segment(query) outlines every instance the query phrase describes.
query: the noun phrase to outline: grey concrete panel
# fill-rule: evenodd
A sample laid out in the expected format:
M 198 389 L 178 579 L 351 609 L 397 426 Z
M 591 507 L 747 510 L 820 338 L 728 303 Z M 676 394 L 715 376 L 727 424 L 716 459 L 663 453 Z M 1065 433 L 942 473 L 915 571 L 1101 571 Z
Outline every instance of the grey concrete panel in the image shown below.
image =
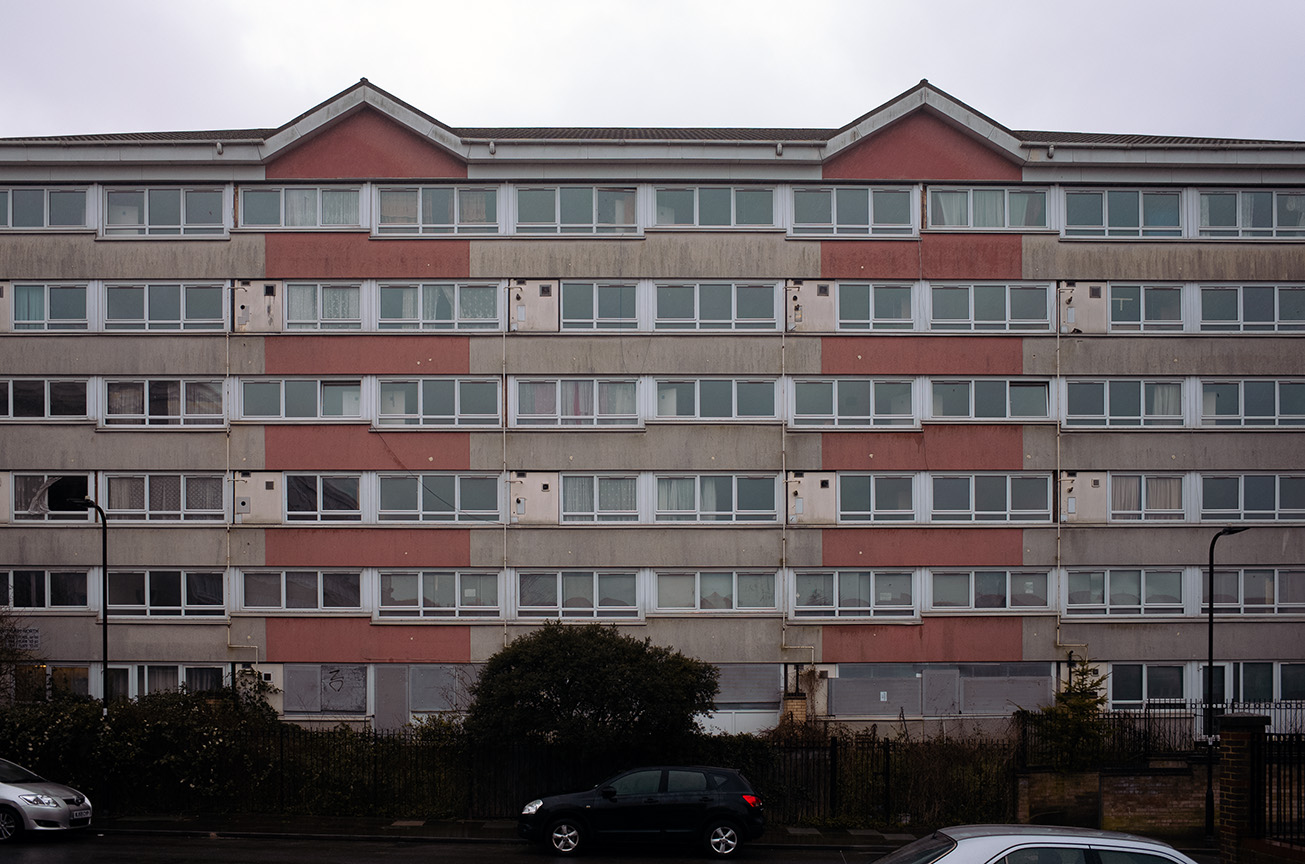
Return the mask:
M 819 371 L 819 339 L 811 337 L 785 338 L 778 334 L 764 336 L 725 334 L 668 335 L 661 333 L 633 333 L 626 335 L 515 334 L 507 339 L 507 368 L 520 375 L 669 375 L 758 376 L 777 377 L 783 374 L 812 374 Z M 470 373 L 496 375 L 502 371 L 504 345 L 502 339 L 476 338 L 470 342 Z
M 503 240 L 472 240 L 470 246 L 470 277 L 475 278 L 521 278 L 544 279 L 583 278 L 753 279 L 818 278 L 821 274 L 819 241 L 791 241 L 781 232 L 657 232 L 648 232 L 642 239 L 603 240 L 557 239 Z
M 130 567 L 164 567 L 225 568 L 227 564 L 227 529 L 220 525 L 208 528 L 170 527 L 129 527 L 110 522 L 108 534 L 108 556 L 110 569 Z M 31 523 L 6 527 L 0 535 L 6 565 L 48 567 L 99 567 L 102 557 L 101 532 L 99 525 L 29 527 Z
M 240 617 L 230 617 L 228 629 L 228 648 L 232 662 L 257 664 L 267 660 L 266 618 L 259 616 Z M 228 598 L 228 608 L 233 605 Z
M 1080 471 L 1240 471 L 1299 470 L 1305 447 L 1305 431 L 1218 431 L 1208 429 L 1164 432 L 1075 432 L 1062 434 L 1060 445 L 1060 464 L 1065 470 Z M 1034 433 L 1026 429 L 1026 452 L 1033 453 L 1029 439 L 1036 439 L 1038 455 L 1045 457 L 1048 446 L 1054 447 L 1054 434 L 1044 430 Z M 1041 461 L 1035 466 L 1029 458 L 1025 465 L 1031 469 L 1051 467 L 1054 462 Z
M 1127 567 L 1150 566 L 1208 566 L 1208 551 L 1211 540 L 1223 525 L 1164 525 L 1154 522 L 1139 525 L 1081 526 L 1063 525 L 1059 532 L 1063 567 L 1114 566 Z M 1219 563 L 1240 566 L 1296 566 L 1305 560 L 1305 532 L 1295 527 L 1260 525 L 1241 534 L 1223 537 L 1217 547 Z M 1057 528 L 1051 527 L 1024 530 L 1024 565 L 1029 566 L 1053 566 L 1056 562 Z
M 577 472 L 586 471 L 757 471 L 778 473 L 783 467 L 783 448 L 786 441 L 800 436 L 787 436 L 779 422 L 769 425 L 650 424 L 642 431 L 575 431 L 573 427 L 556 430 L 514 430 L 507 433 L 506 456 L 508 470 Z M 470 467 L 474 470 L 500 470 L 504 456 L 504 442 L 502 434 L 472 433 Z M 799 452 L 806 464 L 816 468 L 811 441 L 805 441 Z
M 229 444 L 230 448 L 229 466 L 232 471 L 253 471 L 264 470 L 266 466 L 265 427 L 261 424 L 233 424 L 230 429 Z
M 78 614 L 45 615 L 20 617 L 18 623 L 20 628 L 37 630 L 38 643 L 34 652 L 38 658 L 51 663 L 80 663 L 99 662 L 102 657 L 102 633 L 97 612 L 90 611 Z
M 1078 622 L 1066 618 L 1061 624 L 1061 637 L 1064 644 L 1086 646 L 1074 649 L 1076 656 L 1086 656 L 1095 662 L 1125 661 L 1164 662 L 1200 661 L 1208 657 L 1208 632 L 1206 619 L 1197 620 Z M 1305 658 L 1305 640 L 1300 639 L 1300 623 L 1260 619 L 1253 621 L 1231 621 L 1221 618 L 1215 624 L 1216 662 L 1266 660 L 1297 661 Z
M 228 338 L 229 359 L 228 357 L 229 375 L 261 375 L 266 371 L 265 352 L 265 336 L 231 334 Z
M 1224 244 L 1183 240 L 1168 241 L 1100 242 L 1093 240 L 1062 240 L 1054 235 L 1026 234 L 1022 236 L 1023 254 L 1023 278 L 1033 280 L 1066 280 L 1265 281 L 1305 279 L 1305 259 L 1298 246 L 1290 243 L 1242 243 Z
M 149 626 L 115 626 L 111 617 L 109 640 L 110 663 L 140 663 L 157 662 L 166 664 L 251 662 L 252 652 L 247 650 L 237 651 L 228 648 L 228 628 L 225 621 L 218 619 L 208 622 L 183 623 L 175 621 Z M 98 657 L 98 649 L 93 656 Z
M 7 279 L 174 279 L 223 280 L 237 278 L 261 278 L 265 276 L 265 246 L 263 233 L 232 234 L 229 239 L 158 240 L 152 239 L 97 240 L 93 234 L 59 235 L 22 234 L 7 236 L 0 240 L 0 271 Z
M 1147 375 L 1158 376 L 1305 375 L 1305 353 L 1298 338 L 1264 337 L 1247 338 L 1198 336 L 1165 337 L 1109 335 L 1068 335 L 1058 340 L 1053 337 L 1025 338 L 1024 343 L 1024 374 L 1050 376 L 1058 374 L 1066 376 Z M 1059 346 L 1059 363 L 1056 355 Z
M 229 564 L 233 567 L 257 567 L 266 565 L 266 529 L 259 527 L 245 527 L 237 526 L 229 529 L 228 544 Z
M 220 334 L 190 334 L 181 336 L 97 334 L 72 336 L 6 336 L 0 340 L 0 367 L 9 375 L 68 375 L 85 376 L 89 373 L 106 375 L 224 376 L 227 367 L 225 338 Z
M 590 528 L 518 528 L 507 531 L 508 564 L 535 567 L 752 567 L 779 568 L 784 553 L 781 528 L 679 527 L 648 526 L 637 528 L 594 527 Z M 470 565 L 474 567 L 498 567 L 503 562 L 503 533 L 498 531 L 472 531 L 470 539 Z
M 93 432 L 93 424 L 31 425 L 15 424 L 4 427 L 4 445 L 0 449 L 0 468 L 22 471 L 86 471 L 99 469 L 169 471 L 186 470 L 222 472 L 226 465 L 226 431 L 169 432 L 156 430 Z
M 1058 644 L 1058 615 L 1054 614 L 1024 616 L 1021 621 L 1023 630 L 1021 659 L 1025 661 L 1052 661 L 1065 659 L 1067 649 Z
M 752 662 L 756 663 L 809 662 L 810 651 L 799 649 L 784 650 L 784 625 L 780 616 L 764 618 L 753 616 L 743 618 L 679 616 L 675 617 L 651 617 L 646 620 L 648 637 L 655 643 L 707 662 Z

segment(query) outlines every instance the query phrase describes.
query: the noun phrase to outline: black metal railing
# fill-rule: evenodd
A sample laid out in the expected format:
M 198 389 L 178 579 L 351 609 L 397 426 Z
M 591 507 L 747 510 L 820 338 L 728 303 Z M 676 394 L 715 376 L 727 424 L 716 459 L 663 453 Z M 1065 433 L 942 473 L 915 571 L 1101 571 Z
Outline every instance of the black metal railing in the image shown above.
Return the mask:
M 1271 733 L 1265 735 L 1255 755 L 1254 775 L 1263 782 L 1263 819 L 1259 826 L 1262 836 L 1269 839 L 1298 846 L 1305 846 L 1305 733 Z

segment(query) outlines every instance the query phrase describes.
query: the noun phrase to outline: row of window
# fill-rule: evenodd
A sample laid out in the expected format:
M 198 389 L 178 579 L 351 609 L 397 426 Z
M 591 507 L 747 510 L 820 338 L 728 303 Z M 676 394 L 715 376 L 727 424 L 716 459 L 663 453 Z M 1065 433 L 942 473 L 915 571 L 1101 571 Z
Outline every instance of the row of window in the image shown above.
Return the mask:
M 561 280 L 558 306 L 544 331 L 771 331 L 800 329 L 801 314 L 787 322 L 784 311 L 785 282 L 685 282 Z M 285 330 L 350 331 L 504 331 L 508 282 L 396 282 L 364 280 L 355 282 L 287 282 L 281 301 Z M 1046 283 L 846 282 L 830 282 L 837 318 L 830 323 L 837 331 L 986 332 L 1049 332 L 1053 329 L 1055 287 Z M 205 331 L 229 328 L 227 286 L 214 282 L 96 282 L 83 283 L 14 282 L 13 327 L 21 331 Z M 1272 333 L 1305 331 L 1305 286 L 1264 284 L 1112 283 L 1106 287 L 1110 332 Z M 1069 311 L 1065 327 L 1074 324 Z
M 1002 187 L 855 185 L 807 185 L 539 184 L 393 185 L 372 183 L 324 186 L 0 187 L 0 228 L 27 230 L 98 229 L 102 236 L 222 236 L 235 227 L 259 230 L 370 230 L 378 236 L 523 235 L 629 235 L 648 229 L 786 229 L 792 236 L 897 237 L 918 235 L 921 225 L 940 231 L 1060 231 L 1065 237 L 1305 238 L 1305 192 L 1295 189 Z
M 225 616 L 230 611 L 371 612 L 376 619 L 519 618 L 638 618 L 644 614 L 691 612 L 786 613 L 797 618 L 919 617 L 920 613 L 1058 611 L 1071 616 L 1194 616 L 1208 614 L 1208 576 L 1198 568 L 1034 569 L 716 570 L 634 568 L 488 571 L 471 569 L 226 571 L 222 570 L 109 570 L 109 615 L 160 618 Z M 1305 614 L 1305 569 L 1244 568 L 1215 571 L 1214 609 L 1217 614 Z M 67 611 L 100 608 L 97 582 L 84 570 L 33 570 L 0 570 L 0 605 L 23 610 Z
M 547 524 L 620 523 L 779 523 L 781 508 L 780 486 L 803 483 L 803 472 L 790 472 L 787 483 L 774 473 L 663 474 L 650 472 L 562 474 L 557 492 L 527 493 L 513 486 L 527 473 L 491 474 L 352 472 L 286 474 L 276 514 L 264 513 L 254 521 L 316 522 L 527 523 Z M 1053 519 L 1050 473 L 830 472 L 833 490 L 794 491 L 787 505 L 787 520 L 809 524 L 904 523 L 1047 523 Z M 1104 493 L 1110 521 L 1276 521 L 1295 522 L 1305 519 L 1305 474 L 1128 473 L 1107 474 Z M 113 519 L 165 522 L 226 521 L 231 510 L 227 479 L 220 473 L 144 473 L 104 472 L 93 479 L 105 492 L 106 512 Z M 94 493 L 90 474 L 35 474 L 14 472 L 12 505 L 15 521 L 88 521 L 92 515 L 75 503 Z M 1066 519 L 1076 513 L 1077 498 L 1070 497 Z M 250 514 L 247 498 L 236 514 Z M 831 505 L 827 515 L 818 510 L 823 500 Z
M 1006 379 L 801 377 L 723 378 L 531 378 L 508 376 L 508 427 L 640 427 L 646 422 L 785 422 L 794 428 L 920 427 L 922 423 L 971 420 L 986 423 L 1055 421 L 1074 428 L 1231 427 L 1296 427 L 1305 425 L 1305 379 L 1065 378 L 1060 386 L 1045 378 Z M 503 406 L 499 378 L 367 378 L 122 379 L 0 378 L 0 421 L 98 421 L 105 426 L 172 428 L 226 426 L 226 401 L 231 398 L 232 421 L 370 421 L 377 427 L 400 426 L 502 428 Z

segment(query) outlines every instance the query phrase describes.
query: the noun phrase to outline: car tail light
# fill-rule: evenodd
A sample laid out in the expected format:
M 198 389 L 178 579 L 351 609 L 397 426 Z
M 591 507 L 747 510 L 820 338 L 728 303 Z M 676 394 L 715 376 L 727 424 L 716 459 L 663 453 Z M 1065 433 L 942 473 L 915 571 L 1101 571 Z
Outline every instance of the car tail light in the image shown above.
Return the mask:
M 762 807 L 760 798 L 757 796 L 749 794 L 745 794 L 741 796 L 747 805 L 752 808 L 757 808 Z

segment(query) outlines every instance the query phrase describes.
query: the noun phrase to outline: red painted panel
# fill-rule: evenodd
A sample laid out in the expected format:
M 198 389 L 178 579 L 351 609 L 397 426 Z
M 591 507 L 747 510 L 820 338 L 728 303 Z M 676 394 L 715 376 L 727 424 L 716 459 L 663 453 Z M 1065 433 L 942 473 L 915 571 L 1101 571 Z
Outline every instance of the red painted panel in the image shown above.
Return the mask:
M 418 335 L 320 335 L 304 333 L 291 335 L 268 336 L 264 340 L 264 373 L 272 375 L 358 375 L 362 374 L 435 375 L 467 374 L 470 366 L 468 337 L 443 333 Z
M 470 627 L 462 625 L 397 625 L 373 626 L 369 618 L 270 618 L 266 619 L 267 645 L 267 661 L 278 663 L 367 663 L 420 662 L 465 663 L 470 661 Z
M 333 527 L 329 528 L 288 528 L 268 529 L 265 533 L 265 562 L 269 567 L 435 567 L 466 566 L 470 561 L 469 530 L 453 528 L 376 528 Z
M 1023 373 L 1023 338 L 1016 336 L 967 336 L 956 334 L 941 336 L 895 335 L 877 333 L 873 335 L 824 337 L 821 341 L 821 374 L 836 375 L 1018 375 Z
M 400 470 L 407 471 L 468 469 L 470 463 L 470 433 L 458 431 L 424 432 L 402 431 L 374 431 L 363 425 L 269 425 L 264 427 L 266 467 L 270 470 Z
M 1024 469 L 1023 437 L 1021 427 L 1014 425 L 942 425 L 926 424 L 921 432 L 830 432 L 822 434 L 821 466 L 823 470 L 896 471 L 1018 471 Z
M 821 242 L 821 277 L 828 279 L 1006 279 L 1017 280 L 1022 277 L 1022 238 L 1014 234 L 953 234 L 925 234 L 919 241 L 857 240 Z
M 999 151 L 964 133 L 928 110 L 921 110 L 904 117 L 847 149 L 825 163 L 822 175 L 828 179 L 965 181 L 989 180 L 1016 181 L 1021 180 L 1021 167 Z
M 286 152 L 267 165 L 266 174 L 269 179 L 463 178 L 467 176 L 466 162 L 372 109 L 365 107 L 332 124 Z
M 835 567 L 977 567 L 1007 567 L 1023 565 L 1023 530 L 1018 528 L 900 527 L 826 529 L 822 531 L 822 559 L 824 566 Z
M 364 233 L 269 233 L 265 235 L 266 274 L 268 279 L 355 279 L 372 278 L 413 280 L 424 279 L 465 279 L 470 271 L 469 253 L 470 241 L 457 239 L 398 239 L 374 240 Z
M 1023 623 L 1019 617 L 925 617 L 919 625 L 825 625 L 822 629 L 822 662 L 887 662 L 908 663 L 931 662 L 1015 662 L 1023 660 Z

